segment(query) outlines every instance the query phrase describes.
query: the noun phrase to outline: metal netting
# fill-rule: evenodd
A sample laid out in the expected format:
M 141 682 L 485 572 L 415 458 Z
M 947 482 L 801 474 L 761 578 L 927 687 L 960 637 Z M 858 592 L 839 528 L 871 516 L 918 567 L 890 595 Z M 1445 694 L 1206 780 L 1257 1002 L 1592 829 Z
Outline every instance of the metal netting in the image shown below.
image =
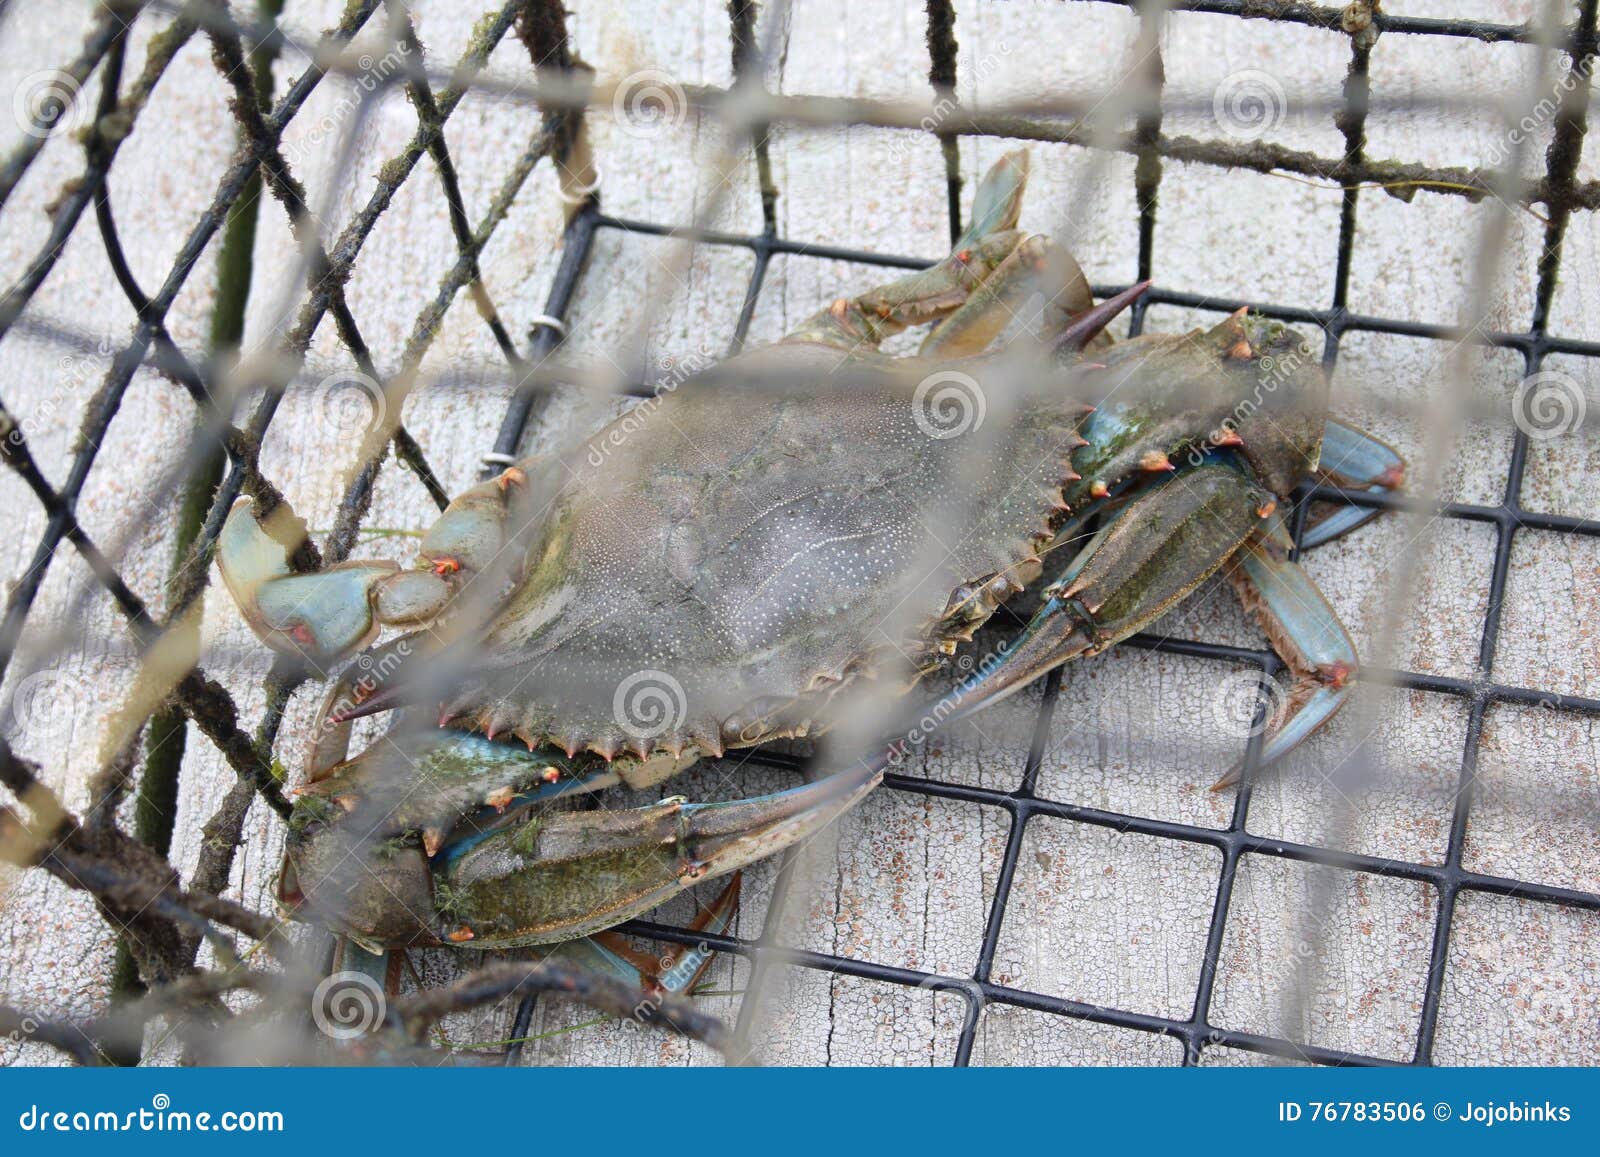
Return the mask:
M 1541 373 L 1551 355 L 1597 358 L 1600 344 L 1548 332 L 1569 221 L 1600 206 L 1600 182 L 1580 178 L 1596 43 L 1596 0 L 1551 7 L 1550 26 L 1388 15 L 1366 0 L 1339 7 L 1288 0 L 1074 0 L 1051 15 L 1071 22 L 1082 8 L 1111 3 L 1138 12 L 1147 46 L 1130 128 L 1102 126 L 1078 99 L 986 112 L 956 102 L 958 17 L 949 0 L 926 3 L 929 84 L 940 115 L 901 102 L 787 97 L 768 92 L 755 3 L 733 0 L 728 9 L 735 83 L 727 88 L 681 86 L 681 98 L 751 144 L 738 163 L 756 166 L 764 228 L 749 234 L 607 214 L 581 130 L 586 110 L 612 103 L 571 55 L 559 2 L 510 0 L 484 17 L 466 54 L 445 73 L 427 65 L 405 5 L 353 0 L 340 24 L 307 52 L 314 62 L 272 102 L 266 72 L 285 35 L 269 16 L 257 24 L 214 4 L 106 4 L 81 49 L 58 73 L 97 105 L 83 128 L 85 167 L 54 204 L 48 239 L 0 300 L 0 337 L 23 331 L 71 346 L 83 337 L 28 312 L 70 237 L 94 231 L 139 322 L 84 409 L 81 435 L 58 484 L 29 449 L 26 424 L 4 411 L 5 459 L 45 510 L 47 529 L 9 595 L 0 636 L 0 675 L 12 668 L 43 580 L 64 542 L 80 555 L 124 618 L 139 657 L 159 655 L 205 588 L 211 551 L 233 499 L 244 493 L 271 507 L 279 490 L 258 468 L 259 448 L 327 315 L 362 375 L 403 399 L 454 300 L 466 290 L 516 384 L 482 477 L 516 458 L 553 388 L 567 381 L 559 356 L 570 311 L 595 243 L 609 234 L 674 238 L 753 257 L 731 348 L 745 345 L 774 257 L 803 256 L 903 271 L 927 262 L 782 236 L 765 136 L 771 124 L 868 125 L 925 130 L 939 139 L 945 161 L 952 239 L 961 226 L 960 141 L 983 136 L 1061 143 L 1134 158 L 1138 279 L 1156 283 L 1132 309 L 1129 332 L 1138 335 L 1152 306 L 1221 314 L 1242 308 L 1323 333 L 1322 364 L 1334 372 L 1348 335 L 1371 334 L 1462 342 L 1457 326 L 1354 313 L 1347 307 L 1360 208 L 1372 196 L 1503 198 L 1508 206 L 1544 206 L 1544 238 L 1525 330 L 1475 332 L 1473 342 L 1520 356 L 1525 379 Z M 749 1048 L 762 989 L 779 969 L 796 968 L 957 995 L 965 1002 L 954 1063 L 968 1064 L 985 1007 L 1006 1006 L 1176 1038 L 1189 1065 L 1215 1046 L 1322 1064 L 1390 1063 L 1394 1060 L 1214 1024 L 1213 996 L 1239 868 L 1255 856 L 1427 884 L 1436 905 L 1412 1062 L 1432 1062 L 1458 898 L 1476 892 L 1594 912 L 1600 894 L 1464 867 L 1486 713 L 1503 704 L 1593 718 L 1600 698 L 1495 679 L 1514 543 L 1520 533 L 1595 537 L 1596 520 L 1523 508 L 1522 490 L 1533 442 L 1519 423 L 1498 502 L 1440 501 L 1432 516 L 1490 527 L 1495 541 L 1473 678 L 1367 666 L 1370 683 L 1459 699 L 1467 717 L 1442 863 L 1414 862 L 1259 835 L 1248 828 L 1262 736 L 1252 729 L 1230 822 L 1221 829 L 1064 802 L 1040 794 L 1040 767 L 1060 700 L 1061 670 L 1048 676 L 1015 791 L 891 772 L 883 790 L 994 810 L 1010 822 L 972 973 L 955 976 L 797 948 L 782 938 L 785 909 L 796 904 L 787 856 L 758 936 L 744 938 L 637 920 L 623 930 L 656 944 L 703 945 L 750 962 L 734 1048 Z M 1029 824 L 1045 818 L 1213 849 L 1222 859 L 1190 1012 L 1160 1015 L 1013 987 L 993 974 Z M 1540 173 L 1523 177 L 1368 155 L 1368 121 L 1390 107 L 1369 82 L 1374 44 L 1383 36 L 1462 39 L 1538 50 L 1561 82 Z M 1336 253 L 1324 307 L 1312 308 L 1179 291 L 1164 285 L 1156 226 L 1161 188 L 1178 163 L 1294 175 L 1342 189 Z M 1194 138 L 1164 128 L 1160 24 L 1170 12 L 1191 12 L 1338 32 L 1348 37 L 1349 62 L 1339 102 L 1327 110 L 1343 141 L 1343 153 L 1323 157 L 1258 140 Z M 173 920 L 180 944 L 145 948 L 157 960 L 194 959 L 207 919 L 258 937 L 266 919 L 203 899 L 224 892 L 247 811 L 257 799 L 285 817 L 290 807 L 273 761 L 288 698 L 307 674 L 280 663 L 269 678 L 260 730 L 247 733 L 231 696 L 200 667 L 171 673 L 169 694 L 134 703 L 123 730 L 188 728 L 220 751 L 240 779 L 210 822 L 199 870 L 165 909 L 86 873 L 93 849 L 70 842 L 49 870 L 96 895 L 109 916 L 139 936 L 136 917 Z M 117 571 L 117 550 L 90 540 L 75 506 L 136 373 L 149 367 L 184 389 L 203 421 L 194 454 L 216 454 L 220 470 L 201 495 L 185 560 L 173 570 L 159 619 Z M 204 36 L 228 85 L 242 145 L 161 284 L 140 286 L 129 270 L 109 188 L 118 149 L 183 43 Z M 272 357 L 228 364 L 174 341 L 165 321 L 205 249 L 229 229 L 231 215 L 264 192 L 286 211 L 298 242 L 296 306 Z M 365 89 L 354 117 L 391 89 L 406 91 L 417 128 L 336 237 L 326 237 L 280 143 L 318 85 L 372 75 L 345 48 L 370 24 L 405 51 L 405 64 Z M 343 292 L 368 236 L 428 156 L 459 252 L 432 300 L 422 303 L 395 376 L 382 374 Z M 538 165 L 555 165 L 571 208 L 560 257 L 539 318 L 503 316 L 478 260 Z M 469 218 L 445 128 L 474 87 L 539 110 L 482 219 Z M 390 446 L 441 509 L 449 498 L 412 434 L 400 423 L 363 447 L 331 531 L 297 561 L 308 567 L 350 556 Z M 1273 652 L 1162 636 L 1139 635 L 1127 645 L 1257 670 L 1265 682 L 1284 670 Z M 0 167 L 0 212 L 59 121 L 73 113 L 71 99 L 42 105 L 32 131 Z M 1295 494 L 1294 534 L 1301 535 L 1317 501 L 1415 511 L 1416 498 L 1306 484 Z M 538 83 L 508 83 L 482 74 L 491 51 L 513 31 L 529 48 Z M 0 747 L 5 782 L 21 804 L 51 807 L 31 764 Z M 114 806 L 132 789 L 138 746 L 99 769 L 95 782 Z M 167 20 L 138 77 L 122 75 L 130 25 Z M 145 765 L 139 806 L 173 799 L 178 768 Z M 537 997 L 522 995 L 504 1059 L 520 1061 Z M 746 759 L 794 775 L 809 770 L 806 756 L 757 748 Z M 161 496 L 183 494 L 183 478 L 144 479 Z M 159 857 L 167 851 L 155 820 L 139 836 Z M 336 171 L 348 177 L 354 133 L 345 136 Z M 92 1061 L 96 1052 L 68 1039 L 67 1050 Z M 243 397 L 254 403 L 241 421 L 231 409 Z M 1094 284 L 1096 297 L 1128 286 Z M 630 392 L 649 390 L 624 374 Z

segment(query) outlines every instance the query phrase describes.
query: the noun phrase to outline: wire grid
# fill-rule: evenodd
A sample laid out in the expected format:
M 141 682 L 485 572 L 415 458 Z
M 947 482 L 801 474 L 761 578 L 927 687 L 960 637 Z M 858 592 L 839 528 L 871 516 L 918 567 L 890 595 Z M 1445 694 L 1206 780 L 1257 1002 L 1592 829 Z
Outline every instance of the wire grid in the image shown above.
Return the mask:
M 1600 911 L 1600 894 L 1468 871 L 1462 861 L 1485 713 L 1496 704 L 1523 704 L 1591 716 L 1600 714 L 1600 700 L 1491 680 L 1513 539 L 1518 529 L 1596 536 L 1600 522 L 1524 510 L 1519 502 L 1530 437 L 1518 428 L 1499 505 L 1443 504 L 1442 517 L 1493 526 L 1495 549 L 1475 679 L 1399 670 L 1367 673 L 1400 688 L 1455 696 L 1469 705 L 1445 862 L 1430 865 L 1260 837 L 1246 830 L 1261 737 L 1253 733 L 1230 824 L 1222 830 L 1063 803 L 1037 795 L 1038 774 L 1060 687 L 1060 671 L 1049 675 L 1018 790 L 1008 792 L 890 774 L 886 790 L 1000 808 L 1012 821 L 975 968 L 971 976 L 948 976 L 785 946 L 773 938 L 790 895 L 793 860 L 786 856 L 761 937 L 746 940 L 636 920 L 623 929 L 665 943 L 709 946 L 753 961 L 736 1037 L 748 1035 L 757 993 L 776 966 L 796 966 L 891 984 L 955 992 L 967 1001 L 955 1063 L 968 1064 L 983 1006 L 1000 1004 L 1177 1038 L 1190 1065 L 1213 1045 L 1331 1065 L 1392 1063 L 1382 1058 L 1216 1026 L 1208 1016 L 1235 879 L 1245 856 L 1264 856 L 1429 884 L 1439 897 L 1413 1063 L 1431 1061 L 1457 898 L 1465 890 Z M 140 320 L 83 417 L 85 435 L 62 487 L 49 485 L 18 435 L 5 456 L 41 502 L 49 520 L 32 562 L 12 591 L 0 631 L 0 676 L 9 665 L 46 569 L 63 539 L 79 551 L 126 618 L 140 647 L 152 647 L 163 629 L 79 525 L 73 510 L 98 448 L 136 371 L 148 362 L 189 390 L 230 454 L 230 467 L 210 510 L 194 556 L 204 561 L 233 499 L 243 490 L 271 495 L 253 460 L 288 382 L 272 382 L 242 431 L 215 413 L 214 369 L 177 348 L 162 322 L 207 244 L 258 169 L 299 230 L 306 225 L 306 201 L 278 147 L 283 131 L 328 71 L 313 64 L 268 112 L 251 100 L 246 54 L 276 33 L 238 25 L 224 9 L 186 4 L 122 106 L 136 112 L 183 41 L 204 30 L 236 94 L 235 111 L 248 146 L 231 165 L 160 287 L 148 295 L 133 281 L 116 232 L 106 181 L 119 141 L 90 131 L 85 176 L 64 195 L 46 247 L 0 303 L 0 337 L 15 325 L 91 202 L 105 252 Z M 1223 858 L 1191 1014 L 1180 1019 L 1094 1005 L 995 983 L 991 974 L 1027 826 L 1041 816 L 1215 848 Z M 478 70 L 524 9 L 552 16 L 558 5 L 511 0 L 490 17 L 442 94 L 414 72 L 403 79 L 419 114 L 417 132 L 331 247 L 309 246 L 307 298 L 283 349 L 301 359 L 327 312 L 363 373 L 379 376 L 341 289 L 369 233 L 425 152 L 436 162 L 459 251 L 458 260 L 414 325 L 403 363 L 415 367 L 459 289 L 486 300 L 476 260 L 536 161 L 563 158 L 573 123 L 560 112 L 548 113 L 476 229 L 467 217 L 442 129 Z M 1343 158 L 1322 159 L 1163 136 L 1159 112 L 1141 113 L 1129 150 L 1138 155 L 1139 279 L 1155 278 L 1155 206 L 1165 157 L 1330 176 L 1344 185 L 1337 258 L 1328 307 L 1308 309 L 1153 288 L 1132 310 L 1131 332 L 1139 333 L 1150 304 L 1228 311 L 1241 307 L 1290 323 L 1316 323 L 1325 333 L 1323 363 L 1332 371 L 1345 334 L 1363 332 L 1448 340 L 1450 327 L 1352 313 L 1346 307 L 1361 181 L 1402 171 L 1447 193 L 1483 194 L 1456 171 L 1368 160 L 1364 152 L 1370 42 L 1353 36 L 1344 108 L 1336 119 L 1346 144 Z M 559 347 L 564 319 L 595 239 L 602 231 L 677 237 L 676 226 L 608 216 L 591 197 L 571 221 L 542 322 L 521 351 L 492 306 L 481 311 L 520 388 L 512 398 L 485 472 L 517 450 L 546 393 L 532 371 Z M 1600 357 L 1600 344 L 1549 335 L 1546 330 L 1569 215 L 1600 206 L 1600 189 L 1576 179 L 1586 124 L 1586 99 L 1558 116 L 1544 176 L 1527 194 L 1550 208 L 1534 306 L 1526 331 L 1488 333 L 1484 343 L 1518 352 L 1529 375 L 1551 354 Z M 176 696 L 186 715 L 272 808 L 288 812 L 267 758 L 294 680 L 275 671 L 259 742 L 240 731 L 229 695 L 197 671 L 182 681 Z M 923 267 L 917 259 L 795 241 L 779 236 L 760 134 L 765 229 L 753 235 L 695 231 L 697 243 L 749 250 L 755 262 L 735 330 L 735 349 L 745 340 L 772 256 L 794 253 L 901 270 Z M 107 10 L 67 70 L 81 82 L 105 62 L 99 114 L 118 108 L 123 46 L 136 6 Z M 1346 11 L 1292 0 L 1179 0 L 1164 8 L 1337 29 Z M 1470 20 L 1403 18 L 1374 13 L 1369 19 L 1382 33 L 1536 44 L 1529 28 Z M 1128 645 L 1257 667 L 1265 681 L 1283 666 L 1272 652 L 1139 635 Z M 322 559 L 333 563 L 349 554 L 381 460 L 373 458 L 347 491 Z M 928 46 L 934 91 L 953 91 L 955 63 L 951 5 L 930 0 Z M 1583 0 L 1562 42 L 1587 98 L 1587 70 L 1596 53 L 1596 0 Z M 1404 499 L 1306 484 L 1295 494 L 1297 538 L 1314 499 L 1397 509 Z M 737 77 L 752 63 L 755 5 L 737 0 L 729 6 Z M 940 128 L 948 167 L 951 235 L 959 233 L 960 186 L 952 144 L 958 135 L 1000 135 L 955 123 Z M 403 426 L 394 444 L 441 507 L 447 496 Z M 357 0 L 325 43 L 346 44 L 378 10 L 380 0 Z M 43 144 L 42 137 L 13 154 L 0 173 L 0 206 Z M 205 568 L 191 566 L 168 617 L 173 621 L 201 590 Z M 805 763 L 790 755 L 757 749 L 751 760 L 798 772 Z M 518 1009 L 513 1038 L 525 1037 L 534 1004 L 531 996 Z M 1134 8 L 1138 0 L 1074 0 Z M 1163 73 L 1157 56 L 1149 78 L 1160 88 Z M 522 1045 L 512 1044 L 504 1059 L 516 1063 Z M 1096 284 L 1097 296 L 1126 287 Z

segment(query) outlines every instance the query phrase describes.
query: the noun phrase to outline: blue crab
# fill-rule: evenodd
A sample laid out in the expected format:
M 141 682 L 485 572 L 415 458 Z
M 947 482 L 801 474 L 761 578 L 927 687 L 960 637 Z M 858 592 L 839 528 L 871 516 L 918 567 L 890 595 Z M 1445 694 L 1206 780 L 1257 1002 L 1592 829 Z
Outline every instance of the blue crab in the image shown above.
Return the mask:
M 530 458 L 456 498 L 423 538 L 415 566 L 364 562 L 293 574 L 280 529 L 261 524 L 249 498 L 232 509 L 219 546 L 220 571 L 252 628 L 270 646 L 325 662 L 368 648 L 331 689 L 292 827 L 281 897 L 372 948 L 438 943 L 483 950 L 573 940 L 606 966 L 636 979 L 645 968 L 614 939 L 595 935 L 701 882 L 726 875 L 816 832 L 878 783 L 881 759 L 760 799 L 586 811 L 572 801 L 616 784 L 649 789 L 703 756 L 829 729 L 864 679 L 901 676 L 899 690 L 946 663 L 1006 599 L 1047 579 L 1035 614 L 1014 645 L 955 688 L 940 717 L 977 711 L 1073 658 L 1095 654 L 1153 623 L 1215 572 L 1225 571 L 1294 677 L 1286 714 L 1265 742 L 1264 760 L 1278 759 L 1333 715 L 1349 695 L 1358 656 L 1332 609 L 1296 561 L 1279 507 L 1308 475 L 1380 491 L 1400 485 L 1404 464 L 1388 446 L 1328 417 L 1326 375 L 1295 332 L 1242 310 L 1207 330 L 1111 342 L 1103 327 L 1147 288 L 1142 284 L 1097 305 L 1076 262 L 1051 240 L 1016 229 L 1029 158 L 1021 151 L 1001 158 L 977 188 L 971 223 L 948 257 L 929 269 L 833 302 L 783 340 L 703 371 L 560 458 Z M 964 431 L 940 427 L 928 386 L 1015 380 L 1018 341 L 1034 352 L 1024 388 L 994 394 L 977 462 Z M 350 719 L 415 703 L 395 732 L 361 756 L 346 759 Z M 1355 529 L 1375 512 L 1346 506 L 1312 524 L 1302 549 Z M 882 341 L 915 326 L 931 327 L 915 357 L 891 358 Z M 726 927 L 738 875 L 702 921 Z M 1028 335 L 1014 334 L 1018 310 L 1035 319 Z M 385 626 L 410 632 L 369 647 Z

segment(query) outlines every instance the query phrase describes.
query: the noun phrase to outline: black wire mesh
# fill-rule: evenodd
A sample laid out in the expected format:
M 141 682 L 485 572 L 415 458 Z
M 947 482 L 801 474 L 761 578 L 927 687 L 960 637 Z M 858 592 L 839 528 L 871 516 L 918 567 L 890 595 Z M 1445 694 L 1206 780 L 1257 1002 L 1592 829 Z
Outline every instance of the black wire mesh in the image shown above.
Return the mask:
M 595 239 L 606 231 L 658 237 L 684 235 L 673 225 L 608 216 L 593 196 L 572 216 L 542 321 L 520 349 L 483 283 L 477 259 L 538 161 L 569 162 L 578 111 L 555 106 L 544 115 L 476 227 L 468 218 L 443 128 L 497 43 L 516 25 L 540 68 L 570 69 L 559 4 L 511 0 L 487 18 L 441 93 L 418 67 L 385 81 L 407 88 L 419 123 L 409 145 L 381 171 L 374 193 L 325 249 L 310 226 L 306 196 L 280 150 L 281 134 L 330 70 L 314 62 L 269 109 L 260 105 L 246 57 L 274 48 L 274 27 L 242 27 L 223 9 L 185 4 L 151 50 L 143 72 L 124 92 L 121 60 L 137 4 L 107 7 L 67 72 L 81 84 L 104 63 L 97 119 L 87 133 L 85 175 L 61 197 L 46 245 L 0 301 L 0 339 L 14 328 L 91 204 L 102 244 L 140 323 L 85 410 L 82 440 L 60 487 L 49 484 L 8 411 L 5 458 L 42 504 L 49 521 L 31 563 L 12 589 L 0 629 L 0 676 L 9 668 L 47 568 L 63 540 L 78 550 L 121 611 L 140 650 L 147 652 L 198 596 L 222 518 L 241 491 L 271 506 L 277 493 L 256 467 L 256 453 L 294 372 L 327 313 L 362 372 L 381 380 L 342 289 L 374 226 L 425 153 L 435 162 L 458 251 L 457 261 L 417 318 L 401 364 L 416 368 L 458 291 L 469 289 L 519 389 L 512 398 L 484 474 L 517 452 L 549 389 L 536 372 L 555 350 Z M 789 893 L 790 864 L 781 869 L 762 935 L 748 940 L 636 920 L 624 930 L 663 943 L 709 946 L 752 962 L 737 1037 L 748 1037 L 759 992 L 777 966 L 819 970 L 884 983 L 957 993 L 967 1002 L 955 1063 L 969 1063 L 984 1005 L 1004 1005 L 1176 1038 L 1189 1065 L 1215 1046 L 1325 1064 L 1380 1064 L 1389 1060 L 1212 1024 L 1213 993 L 1237 874 L 1246 857 L 1269 857 L 1427 884 L 1438 900 L 1412 1062 L 1431 1062 L 1458 898 L 1474 891 L 1593 911 L 1600 908 L 1597 893 L 1471 871 L 1462 863 L 1486 713 L 1497 704 L 1516 704 L 1590 717 L 1600 714 L 1600 699 L 1496 681 L 1492 676 L 1515 536 L 1522 530 L 1594 537 L 1596 521 L 1523 509 L 1521 495 L 1531 440 L 1518 429 L 1498 504 L 1444 503 L 1439 516 L 1493 527 L 1495 546 L 1475 678 L 1368 669 L 1375 681 L 1461 699 L 1468 717 L 1444 862 L 1411 862 L 1264 837 L 1247 830 L 1261 736 L 1253 733 L 1230 823 L 1222 830 L 1056 801 L 1039 795 L 1039 772 L 1061 684 L 1060 671 L 1049 676 L 1018 789 L 1011 792 L 895 774 L 884 779 L 889 791 L 999 809 L 1011 823 L 973 974 L 948 976 L 795 948 L 776 939 Z M 1139 219 L 1138 276 L 1158 283 L 1132 311 L 1131 332 L 1138 333 L 1152 304 L 1224 312 L 1241 307 L 1324 332 L 1323 364 L 1334 369 L 1346 334 L 1367 333 L 1441 339 L 1455 336 L 1448 326 L 1352 313 L 1347 306 L 1359 205 L 1370 185 L 1409 185 L 1473 199 L 1493 191 L 1486 176 L 1366 156 L 1371 38 L 1358 31 L 1537 45 L 1530 27 L 1469 20 L 1388 16 L 1361 2 L 1342 9 L 1291 0 L 1182 0 L 1163 8 L 1353 32 L 1343 107 L 1335 117 L 1344 153 L 1330 160 L 1277 148 L 1165 135 L 1159 111 L 1142 111 L 1133 132 L 1111 146 L 1133 154 Z M 1191 1012 L 1177 1018 L 1109 1007 L 999 984 L 991 977 L 1028 826 L 1043 817 L 1212 848 L 1223 857 Z M 1336 262 L 1326 308 L 1308 308 L 1179 292 L 1160 286 L 1155 224 L 1166 159 L 1319 177 L 1343 186 Z M 165 622 L 157 622 L 78 523 L 74 507 L 135 372 L 150 364 L 189 391 L 228 463 L 186 565 L 178 570 Z M 108 179 L 121 137 L 109 131 L 111 111 L 134 119 L 182 43 L 203 32 L 232 88 L 245 144 L 160 285 L 147 293 L 129 271 L 115 225 Z M 220 369 L 179 349 L 163 323 L 195 264 L 259 175 L 306 246 L 306 298 L 282 346 L 291 368 L 270 380 L 244 427 L 233 427 L 218 409 Z M 1485 344 L 1517 352 L 1530 376 L 1553 354 L 1600 358 L 1600 345 L 1547 332 L 1569 219 L 1600 206 L 1600 187 L 1578 179 L 1596 38 L 1596 0 L 1582 0 L 1560 41 L 1578 94 L 1559 109 L 1543 175 L 1521 191 L 1549 209 L 1528 329 L 1480 335 Z M 181 680 L 174 695 L 182 714 L 222 752 L 245 786 L 212 822 L 235 837 L 253 795 L 288 814 L 269 756 L 297 674 L 275 669 L 259 736 L 243 732 L 228 694 L 196 669 Z M 694 231 L 697 244 L 748 250 L 755 258 L 732 344 L 744 345 L 773 257 L 798 254 L 895 269 L 920 268 L 921 260 L 792 240 L 779 234 L 763 127 L 756 126 L 754 156 L 761 173 L 764 230 L 752 235 Z M 379 447 L 351 483 L 325 546 L 302 563 L 337 562 L 353 547 L 383 456 Z M 954 93 L 954 13 L 947 0 L 928 2 L 929 81 L 937 94 Z M 1282 668 L 1271 651 L 1139 636 L 1128 645 L 1255 667 L 1269 680 Z M 998 131 L 954 117 L 937 128 L 946 158 L 951 236 L 960 232 L 957 138 Z M 1301 533 L 1314 500 L 1402 508 L 1404 498 L 1307 484 L 1296 494 L 1295 531 Z M 737 81 L 753 72 L 755 4 L 737 0 L 728 7 Z M 400 426 L 393 445 L 441 507 L 448 498 L 411 436 Z M 0 167 L 0 208 L 44 143 L 34 135 Z M 379 0 L 356 0 L 324 44 L 344 45 L 378 12 Z M 1008 135 L 1095 145 L 1070 126 L 1010 123 Z M 195 886 L 221 890 L 229 865 L 226 858 L 205 864 Z M 758 749 L 751 760 L 800 773 L 803 759 Z M 397 37 L 418 44 L 403 7 L 388 12 Z M 6 749 L 7 784 L 20 794 L 27 778 Z M 533 997 L 518 1009 L 512 1038 L 527 1036 Z M 1147 77 L 1159 90 L 1164 72 L 1157 52 Z M 1136 0 L 1076 0 L 1076 4 L 1112 3 L 1139 10 Z M 1096 284 L 1097 296 L 1126 287 Z

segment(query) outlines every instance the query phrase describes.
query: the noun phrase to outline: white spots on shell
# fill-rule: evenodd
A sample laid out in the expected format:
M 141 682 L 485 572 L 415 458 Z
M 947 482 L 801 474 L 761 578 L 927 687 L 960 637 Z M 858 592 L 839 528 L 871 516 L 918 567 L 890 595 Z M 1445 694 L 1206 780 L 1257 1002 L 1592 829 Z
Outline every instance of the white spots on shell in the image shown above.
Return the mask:
M 756 697 L 787 701 L 803 695 L 817 671 L 847 671 L 886 644 L 884 627 L 911 623 L 910 649 L 938 622 L 954 589 L 1032 558 L 1031 537 L 1046 529 L 1059 498 L 1061 428 L 1073 420 L 1075 406 L 1021 408 L 1012 415 L 993 452 L 975 471 L 957 442 L 927 439 L 915 428 L 898 393 L 863 386 L 859 392 L 798 397 L 758 391 L 731 407 L 721 392 L 687 386 L 664 399 L 648 428 L 634 432 L 628 455 L 580 466 L 542 539 L 563 549 L 541 553 L 523 589 L 565 594 L 562 614 L 532 624 L 503 621 L 497 634 L 530 660 L 510 667 L 505 695 L 558 701 L 533 710 L 564 736 L 609 742 L 611 692 L 623 677 L 644 669 L 666 672 L 683 685 L 693 725 L 734 717 Z M 519 600 L 512 619 L 540 604 L 532 595 Z

